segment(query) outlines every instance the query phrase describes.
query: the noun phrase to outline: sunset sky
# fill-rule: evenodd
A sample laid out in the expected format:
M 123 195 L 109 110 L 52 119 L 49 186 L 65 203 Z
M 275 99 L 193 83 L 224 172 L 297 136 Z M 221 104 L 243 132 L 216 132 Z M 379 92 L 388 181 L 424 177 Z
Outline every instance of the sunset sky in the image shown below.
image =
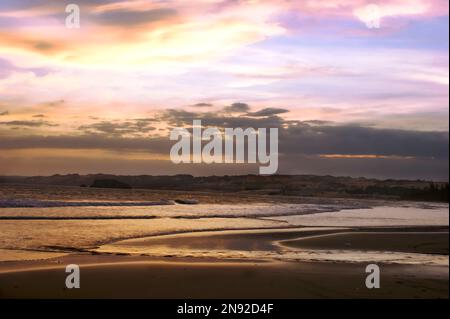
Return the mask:
M 0 175 L 46 175 L 60 173 L 176 174 L 210 175 L 256 173 L 258 166 L 240 165 L 175 165 L 170 162 L 168 132 L 173 127 L 191 125 L 194 119 L 201 119 L 205 125 L 223 127 L 278 127 L 280 131 L 280 158 L 279 173 L 344 175 L 389 178 L 420 178 L 448 180 L 449 106 L 449 21 L 447 0 L 168 0 L 71 0 L 1 0 L 0 5 Z M 65 6 L 71 2 L 81 7 L 81 29 L 65 28 Z M 381 15 L 380 28 L 368 28 L 368 4 L 377 4 Z

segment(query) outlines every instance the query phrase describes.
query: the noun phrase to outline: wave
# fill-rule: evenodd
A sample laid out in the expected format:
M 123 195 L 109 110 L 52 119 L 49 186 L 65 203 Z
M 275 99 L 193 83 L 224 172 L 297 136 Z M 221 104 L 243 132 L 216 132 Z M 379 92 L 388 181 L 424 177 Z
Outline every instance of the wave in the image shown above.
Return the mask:
M 152 219 L 159 218 L 156 216 L 72 216 L 68 217 L 56 216 L 0 216 L 0 220 L 127 220 L 132 219 L 130 220 L 137 219 Z
M 0 208 L 40 208 L 63 207 L 97 207 L 120 206 L 128 207 L 139 206 L 152 206 L 171 205 L 175 205 L 174 201 L 165 200 L 153 202 L 103 202 L 95 201 L 91 202 L 85 201 L 51 201 L 29 200 L 23 200 L 12 199 L 8 200 L 0 200 Z
M 345 209 L 354 209 L 361 208 L 362 204 L 344 205 L 287 204 L 201 204 L 197 205 L 183 204 L 179 205 L 176 201 L 165 200 L 157 202 L 100 202 L 50 201 L 28 200 L 0 200 L 0 208 L 5 208 L 4 212 L 0 209 L 0 220 L 84 220 L 143 219 L 166 218 L 192 220 L 207 218 L 234 218 L 263 219 L 268 220 L 272 217 L 304 215 L 335 212 Z M 286 223 L 288 222 L 276 220 L 277 222 Z

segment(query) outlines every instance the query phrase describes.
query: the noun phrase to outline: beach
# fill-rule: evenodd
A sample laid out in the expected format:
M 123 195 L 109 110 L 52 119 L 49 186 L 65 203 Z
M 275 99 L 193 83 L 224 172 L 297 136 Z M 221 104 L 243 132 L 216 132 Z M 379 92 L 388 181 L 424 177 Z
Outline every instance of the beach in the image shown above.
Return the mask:
M 297 299 L 449 299 L 449 2 L 444 0 L 277 0 L 90 0 L 68 1 L 46 0 L 0 0 L 0 302 L 11 303 L 13 312 L 23 309 L 35 312 L 37 307 L 22 307 L 22 299 L 61 298 L 65 312 L 75 309 L 66 299 L 99 299 L 130 298 L 145 299 L 143 315 L 153 316 L 158 308 L 168 315 L 246 314 L 272 316 L 293 312 L 299 317 L 306 313 Z M 240 299 L 245 301 L 224 303 L 226 312 L 205 301 L 198 312 L 188 310 L 190 299 Z M 345 312 L 363 316 L 374 309 L 389 312 L 371 303 L 361 312 L 338 302 Z M 306 301 L 316 315 L 324 309 L 337 316 L 336 306 L 325 307 Z M 404 310 L 415 312 L 413 307 L 398 303 L 402 317 L 408 317 Z M 273 299 L 295 299 L 279 307 Z M 137 308 L 125 306 L 126 316 Z M 426 303 L 426 312 L 439 309 Z
M 190 201 L 181 200 L 176 203 L 177 195 L 171 192 L 150 196 L 144 191 L 133 192 L 131 200 L 117 197 L 118 191 L 96 191 L 97 196 L 89 197 L 74 188 L 61 188 L 50 202 L 35 189 L 22 190 L 23 199 L 0 198 L 0 298 L 448 298 L 449 261 L 448 256 L 448 204 L 323 198 L 319 199 L 255 196 L 251 198 L 239 195 L 218 197 L 205 193 L 189 195 Z M 68 289 L 65 284 L 67 265 L 78 265 L 80 270 L 80 289 Z M 380 268 L 380 289 L 369 289 L 366 285 L 366 267 L 373 264 Z
M 184 299 L 199 298 L 400 298 L 448 298 L 448 265 L 427 265 L 411 263 L 387 263 L 379 264 L 382 273 L 380 289 L 367 289 L 365 285 L 365 268 L 368 263 L 360 262 L 275 261 L 239 259 L 203 258 L 188 257 L 180 258 L 169 256 L 159 258 L 134 255 L 114 254 L 75 254 L 39 261 L 1 263 L 0 268 L 0 297 L 5 298 L 180 298 Z M 76 264 L 80 266 L 81 274 L 81 289 L 68 289 L 63 285 L 66 275 L 64 266 L 69 264 Z M 172 236 L 170 245 L 180 246 L 180 239 L 185 247 L 199 247 L 198 236 Z M 217 248 L 217 242 L 229 235 L 218 234 L 215 236 L 210 234 L 202 238 L 207 242 L 206 246 Z M 258 235 L 258 242 L 264 239 L 267 246 L 257 247 L 261 249 L 268 249 L 271 238 L 280 238 L 279 233 L 266 232 L 264 236 Z M 437 247 L 445 244 L 441 235 L 425 236 L 424 241 L 429 242 L 433 236 Z M 446 247 L 448 254 L 448 232 Z

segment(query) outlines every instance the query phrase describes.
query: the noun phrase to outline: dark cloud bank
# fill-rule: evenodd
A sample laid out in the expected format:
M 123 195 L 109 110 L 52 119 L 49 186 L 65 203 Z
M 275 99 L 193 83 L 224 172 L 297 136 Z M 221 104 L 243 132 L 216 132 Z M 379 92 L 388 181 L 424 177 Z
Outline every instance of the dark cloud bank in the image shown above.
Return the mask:
M 448 180 L 449 132 L 430 132 L 372 128 L 353 125 L 338 125 L 334 123 L 315 121 L 311 122 L 289 121 L 279 115 L 288 111 L 283 109 L 269 108 L 252 113 L 246 103 L 236 103 L 219 111 L 213 112 L 191 112 L 183 110 L 170 109 L 160 113 L 154 119 L 137 119 L 120 122 L 101 121 L 90 125 L 81 125 L 79 135 L 43 136 L 5 136 L 1 138 L 0 150 L 37 148 L 72 149 L 101 149 L 116 152 L 141 152 L 168 156 L 172 144 L 166 136 L 139 136 L 154 130 L 154 122 L 165 122 L 171 127 L 191 127 L 193 119 L 201 119 L 204 127 L 211 126 L 217 127 L 266 128 L 275 127 L 279 128 L 279 141 L 280 159 L 278 174 L 306 174 L 362 176 L 382 178 L 394 178 Z M 97 172 L 131 174 L 178 174 L 211 175 L 257 173 L 257 165 L 175 165 L 168 161 L 157 161 L 82 159 L 70 166 L 69 162 L 61 163 L 55 158 L 42 164 L 42 173 L 92 173 Z M 333 154 L 356 155 L 376 155 L 385 158 L 323 158 Z M 56 171 L 50 171 L 50 164 Z M 3 169 L 2 174 L 8 173 Z

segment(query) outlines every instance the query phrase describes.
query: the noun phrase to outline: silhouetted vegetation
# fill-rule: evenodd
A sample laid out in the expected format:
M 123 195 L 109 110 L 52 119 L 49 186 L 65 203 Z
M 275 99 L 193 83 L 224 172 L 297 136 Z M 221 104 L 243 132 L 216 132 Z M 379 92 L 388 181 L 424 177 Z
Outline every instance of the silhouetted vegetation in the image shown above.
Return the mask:
M 437 185 L 435 183 L 431 183 L 426 187 L 421 189 L 417 188 L 410 188 L 398 186 L 394 187 L 380 186 L 368 186 L 364 188 L 347 190 L 348 194 L 361 195 L 368 195 L 376 197 L 381 196 L 397 198 L 403 200 L 422 201 L 449 202 L 449 185 L 448 183 Z
M 104 179 L 102 180 L 95 180 L 93 184 L 89 187 L 100 188 L 111 188 L 126 189 L 130 189 L 133 188 L 129 185 L 123 182 L 118 181 L 113 179 Z
M 449 202 L 449 182 L 434 182 L 419 180 L 382 180 L 362 178 L 304 175 L 273 175 L 269 176 L 257 175 L 223 176 L 211 176 L 197 177 L 190 175 L 158 176 L 141 175 L 135 176 L 125 176 L 105 174 L 94 174 L 88 175 L 70 174 L 62 175 L 27 177 L 1 177 L 0 182 L 25 184 L 74 186 L 87 185 L 91 187 L 108 188 L 171 190 L 192 192 L 199 191 L 226 193 L 237 193 L 280 196 L 313 197 L 368 198 L 392 200 L 428 201 L 443 202 Z

